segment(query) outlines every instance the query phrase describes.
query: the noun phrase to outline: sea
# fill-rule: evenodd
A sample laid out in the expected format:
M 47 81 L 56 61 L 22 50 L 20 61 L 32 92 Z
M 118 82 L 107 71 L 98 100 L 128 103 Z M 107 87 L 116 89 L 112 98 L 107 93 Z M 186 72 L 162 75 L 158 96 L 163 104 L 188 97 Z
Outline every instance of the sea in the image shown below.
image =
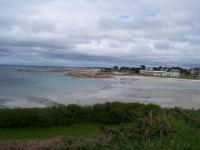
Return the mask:
M 96 79 L 81 78 L 63 75 L 64 74 L 53 72 L 49 72 L 49 67 L 15 66 L 5 66 L 1 65 L 0 68 L 0 107 L 40 107 L 56 105 L 56 101 L 51 102 L 51 97 L 55 99 L 69 93 L 82 91 L 80 92 L 87 92 L 92 90 L 96 90 L 100 89 L 104 87 L 106 83 L 102 80 Z M 42 71 L 19 71 L 19 69 L 33 69 L 44 70 Z

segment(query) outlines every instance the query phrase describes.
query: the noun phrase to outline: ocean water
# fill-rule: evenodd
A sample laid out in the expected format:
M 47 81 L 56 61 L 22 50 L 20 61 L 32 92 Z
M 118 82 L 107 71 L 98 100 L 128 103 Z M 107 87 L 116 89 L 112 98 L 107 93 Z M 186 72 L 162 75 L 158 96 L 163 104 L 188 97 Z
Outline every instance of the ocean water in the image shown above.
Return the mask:
M 34 106 L 40 106 L 40 104 L 45 105 L 50 105 L 54 104 L 48 98 L 52 96 L 55 98 L 66 94 L 72 92 L 84 91 L 86 92 L 92 90 L 97 90 L 102 88 L 105 86 L 105 82 L 101 80 L 97 79 L 92 79 L 80 78 L 68 76 L 64 76 L 63 74 L 50 72 L 20 72 L 16 69 L 23 69 L 28 67 L 14 66 L 0 66 L 0 107 L 12 106 L 23 107 L 27 105 Z

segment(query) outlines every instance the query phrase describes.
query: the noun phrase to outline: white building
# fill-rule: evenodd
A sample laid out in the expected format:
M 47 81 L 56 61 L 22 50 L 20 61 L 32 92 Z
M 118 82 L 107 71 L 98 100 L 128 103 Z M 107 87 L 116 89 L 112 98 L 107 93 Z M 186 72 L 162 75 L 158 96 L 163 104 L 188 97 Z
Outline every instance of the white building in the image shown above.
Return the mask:
M 180 71 L 176 69 L 173 69 L 169 71 L 169 77 L 180 77 Z
M 167 72 L 165 71 L 161 71 L 147 70 L 140 70 L 140 73 L 145 75 L 154 76 L 167 76 Z
M 194 77 L 195 76 L 199 77 L 200 75 L 200 68 L 193 68 L 191 69 L 191 73 Z
M 140 73 L 144 75 L 153 76 L 168 77 L 180 77 L 180 72 L 177 70 L 173 69 L 168 72 L 166 71 L 161 71 L 147 70 L 140 70 Z

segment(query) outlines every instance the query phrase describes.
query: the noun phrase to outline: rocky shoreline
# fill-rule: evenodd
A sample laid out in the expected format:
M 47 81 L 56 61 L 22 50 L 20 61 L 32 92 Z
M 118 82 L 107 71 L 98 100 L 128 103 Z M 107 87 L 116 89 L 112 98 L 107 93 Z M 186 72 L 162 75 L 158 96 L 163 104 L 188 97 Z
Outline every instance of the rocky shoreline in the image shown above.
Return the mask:
M 60 68 L 62 69 L 56 69 L 52 70 L 52 72 L 63 73 L 65 75 L 73 76 L 77 77 L 88 78 L 110 78 L 110 75 L 106 74 L 102 74 L 100 71 L 100 69 L 73 69 L 75 68 L 71 69 L 66 69 Z
M 48 68 L 48 70 L 42 69 L 17 69 L 17 71 L 22 72 L 52 72 L 61 73 L 68 76 L 71 76 L 83 78 L 109 78 L 112 77 L 108 74 L 103 73 L 99 70 L 101 69 L 93 69 L 89 68 L 91 69 L 85 68 L 52 68 Z

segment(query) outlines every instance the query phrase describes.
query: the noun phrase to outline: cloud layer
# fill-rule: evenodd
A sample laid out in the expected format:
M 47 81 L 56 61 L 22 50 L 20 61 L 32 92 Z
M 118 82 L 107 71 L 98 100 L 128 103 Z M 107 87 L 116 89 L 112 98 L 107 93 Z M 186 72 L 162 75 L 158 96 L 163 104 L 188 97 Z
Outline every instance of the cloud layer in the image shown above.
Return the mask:
M 8 0 L 0 0 L 0 64 L 20 64 L 43 65 L 89 66 L 93 66 L 132 65 L 132 66 L 141 64 L 152 65 L 199 65 L 200 59 L 200 1 L 198 0 L 166 0 L 101 0 L 97 1 L 87 0 L 21 0 L 16 1 Z

